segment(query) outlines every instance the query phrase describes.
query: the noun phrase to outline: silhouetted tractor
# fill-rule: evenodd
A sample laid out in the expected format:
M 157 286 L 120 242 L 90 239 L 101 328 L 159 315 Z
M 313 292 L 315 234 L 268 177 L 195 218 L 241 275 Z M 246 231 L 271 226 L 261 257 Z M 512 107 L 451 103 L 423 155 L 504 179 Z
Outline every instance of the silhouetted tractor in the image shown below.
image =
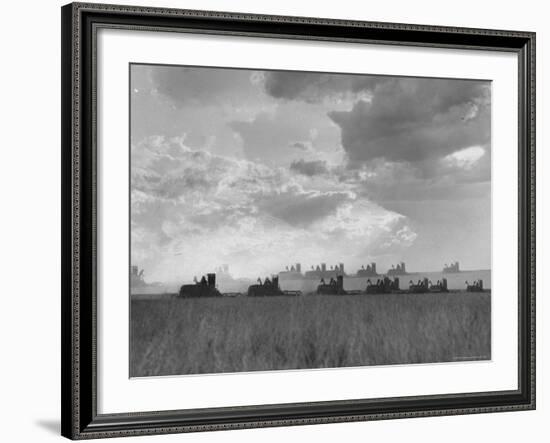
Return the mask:
M 210 272 L 205 279 L 204 275 L 201 280 L 197 281 L 193 284 L 188 284 L 180 286 L 179 296 L 184 298 L 215 297 L 221 296 L 221 293 L 217 290 L 216 285 L 216 274 Z
M 416 284 L 411 280 L 409 283 L 409 293 L 424 293 L 429 292 L 429 282 L 428 278 L 425 278 L 421 281 L 420 279 Z
M 366 294 L 372 294 L 391 293 L 395 291 L 399 291 L 399 278 L 395 277 L 392 281 L 389 277 L 385 277 L 382 279 L 377 279 L 376 283 L 373 283 L 369 278 L 367 281 L 367 285 L 365 291 Z
M 431 282 L 430 281 L 429 292 L 437 292 L 435 293 L 442 292 L 448 292 L 447 284 L 447 280 L 448 279 L 444 278 L 442 280 L 438 280 L 436 284 L 431 284 Z
M 335 279 L 331 277 L 329 283 L 326 283 L 324 279 L 321 279 L 321 283 L 317 286 L 317 294 L 322 295 L 342 295 L 347 294 L 343 287 L 343 277 L 344 276 L 340 275 Z
M 474 281 L 472 285 L 470 285 L 466 280 L 466 291 L 469 292 L 482 292 L 484 291 L 483 286 L 483 282 L 480 278 L 479 280 Z
M 278 276 L 273 276 L 272 279 L 266 278 L 263 283 L 258 278 L 258 284 L 249 286 L 247 294 L 249 296 L 269 296 L 286 295 L 279 287 L 279 280 Z

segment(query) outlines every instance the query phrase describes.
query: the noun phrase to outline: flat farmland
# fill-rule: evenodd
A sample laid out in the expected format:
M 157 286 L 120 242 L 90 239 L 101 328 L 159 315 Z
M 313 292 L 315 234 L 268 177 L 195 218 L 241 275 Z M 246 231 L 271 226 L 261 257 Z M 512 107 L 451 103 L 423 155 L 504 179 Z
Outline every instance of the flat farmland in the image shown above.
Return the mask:
M 456 291 L 442 294 L 386 294 L 368 295 L 277 297 L 249 297 L 189 299 L 178 298 L 136 299 L 131 301 L 130 326 L 130 377 L 295 369 L 347 367 L 358 366 L 484 360 L 491 359 L 491 292 L 469 293 Z

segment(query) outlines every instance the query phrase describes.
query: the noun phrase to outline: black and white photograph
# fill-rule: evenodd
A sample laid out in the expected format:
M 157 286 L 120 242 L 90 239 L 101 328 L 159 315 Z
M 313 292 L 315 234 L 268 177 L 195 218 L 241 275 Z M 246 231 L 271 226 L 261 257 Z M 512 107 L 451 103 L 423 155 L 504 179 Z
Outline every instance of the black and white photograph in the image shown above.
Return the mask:
M 433 0 L 379 2 L 291 0 L 112 0 L 5 2 L 2 27 L 2 159 L 0 163 L 2 288 L 2 441 L 14 443 L 106 440 L 146 443 L 343 443 L 358 441 L 420 443 L 537 443 L 549 440 L 550 386 L 541 375 L 548 372 L 550 284 L 544 273 L 550 265 L 550 192 L 548 138 L 550 87 L 544 87 L 550 60 L 550 10 L 543 1 L 527 0 L 512 5 L 494 0 L 442 4 Z
M 147 64 L 130 64 L 130 377 L 476 361 L 491 359 L 491 81 L 480 80 Z

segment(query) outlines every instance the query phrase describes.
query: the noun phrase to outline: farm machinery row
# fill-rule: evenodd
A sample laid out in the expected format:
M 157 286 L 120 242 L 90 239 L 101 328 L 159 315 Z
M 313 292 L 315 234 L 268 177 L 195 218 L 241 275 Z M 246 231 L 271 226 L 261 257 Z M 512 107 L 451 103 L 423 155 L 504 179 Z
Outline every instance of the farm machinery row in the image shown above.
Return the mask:
M 297 296 L 302 295 L 302 291 L 297 291 L 281 290 L 279 286 L 279 276 L 273 276 L 270 280 L 267 276 L 263 282 L 258 277 L 258 283 L 254 285 L 248 287 L 247 295 L 252 297 L 265 296 Z
M 391 279 L 386 276 L 375 281 L 367 280 L 367 284 L 364 290 L 345 290 L 343 286 L 343 276 L 339 276 L 335 279 L 331 278 L 328 284 L 323 278 L 318 286 L 316 293 L 319 295 L 343 295 L 366 294 L 414 293 L 412 294 L 427 293 L 444 293 L 449 292 L 446 277 L 434 283 L 427 278 L 415 282 L 410 279 L 408 289 L 400 289 L 400 281 L 398 277 Z M 477 280 L 471 285 L 466 281 L 466 292 L 483 292 L 483 284 L 482 280 Z
M 345 290 L 343 287 L 343 277 L 338 275 L 337 279 L 331 278 L 327 284 L 323 279 L 317 288 L 317 294 L 322 295 L 342 295 L 365 294 L 378 294 L 401 293 L 425 293 L 448 292 L 446 278 L 434 284 L 426 278 L 415 283 L 411 279 L 408 290 L 400 289 L 400 281 L 398 277 L 391 279 L 386 276 L 375 281 L 368 279 L 364 290 Z
M 179 296 L 185 298 L 226 297 L 235 297 L 243 294 L 237 292 L 225 293 L 221 293 L 216 287 L 216 274 L 210 273 L 199 281 L 195 279 L 195 283 L 182 285 L 179 291 Z M 259 278 L 257 284 L 248 286 L 247 295 L 252 297 L 265 296 L 297 296 L 302 295 L 301 291 L 295 291 L 281 290 L 278 277 L 275 276 L 270 279 L 266 277 L 263 282 Z
M 331 277 L 328 282 L 322 279 L 316 289 L 316 295 L 342 295 L 408 293 L 414 294 L 427 293 L 444 293 L 449 292 L 446 277 L 434 283 L 427 278 L 421 279 L 416 282 L 410 281 L 407 289 L 401 289 L 399 277 L 390 278 L 386 276 L 375 280 L 367 279 L 366 288 L 359 290 L 344 290 L 344 277 L 340 275 L 335 278 Z M 195 283 L 182 285 L 179 291 L 179 296 L 185 298 L 197 298 L 231 296 L 243 295 L 239 293 L 221 293 L 216 287 L 216 274 L 210 273 L 199 281 L 195 279 Z M 270 279 L 266 277 L 263 282 L 259 278 L 257 284 L 249 285 L 246 295 L 252 297 L 275 296 L 302 296 L 302 291 L 281 290 L 278 276 L 274 276 Z M 483 280 L 475 280 L 472 285 L 466 282 L 466 292 L 484 292 Z

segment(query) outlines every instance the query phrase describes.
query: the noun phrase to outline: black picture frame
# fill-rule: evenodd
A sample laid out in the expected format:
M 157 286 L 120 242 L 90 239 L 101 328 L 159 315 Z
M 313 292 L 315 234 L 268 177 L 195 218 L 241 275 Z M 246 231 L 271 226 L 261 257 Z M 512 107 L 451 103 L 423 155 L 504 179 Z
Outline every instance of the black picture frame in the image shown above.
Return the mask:
M 525 32 L 278 16 L 96 4 L 73 3 L 62 7 L 61 64 L 62 101 L 62 330 L 62 435 L 72 439 L 112 437 L 259 427 L 326 423 L 535 409 L 535 33 Z M 141 29 L 149 31 L 198 32 L 250 36 L 419 46 L 513 52 L 518 55 L 519 141 L 518 147 L 519 167 L 519 201 L 518 300 L 519 306 L 518 339 L 519 347 L 518 390 L 395 398 L 343 400 L 336 401 L 111 414 L 97 414 L 96 355 L 96 249 L 96 183 L 97 179 L 95 121 L 95 46 L 96 30 L 100 28 Z

